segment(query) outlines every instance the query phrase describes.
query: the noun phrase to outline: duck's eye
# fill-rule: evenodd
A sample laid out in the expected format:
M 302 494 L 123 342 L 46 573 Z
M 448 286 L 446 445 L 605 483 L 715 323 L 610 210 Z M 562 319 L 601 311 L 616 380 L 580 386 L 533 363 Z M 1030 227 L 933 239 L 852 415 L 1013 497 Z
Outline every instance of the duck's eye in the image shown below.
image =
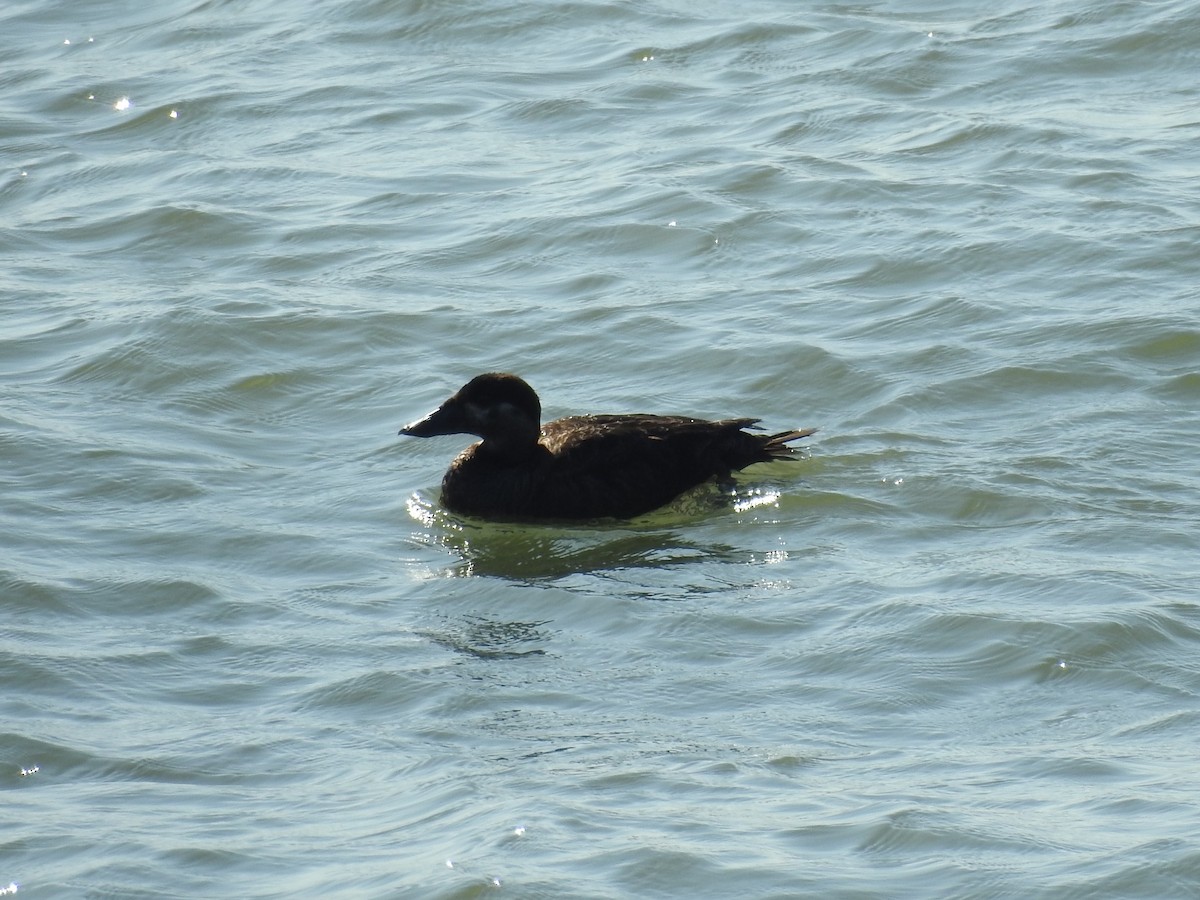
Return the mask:
M 499 422 L 510 421 L 519 414 L 519 410 L 511 404 L 506 402 L 501 402 L 485 405 L 480 405 L 469 403 L 465 405 L 467 413 L 473 420 L 481 422 Z
M 493 417 L 496 418 L 510 420 L 520 416 L 520 411 L 513 404 L 505 402 L 497 405 L 491 411 Z

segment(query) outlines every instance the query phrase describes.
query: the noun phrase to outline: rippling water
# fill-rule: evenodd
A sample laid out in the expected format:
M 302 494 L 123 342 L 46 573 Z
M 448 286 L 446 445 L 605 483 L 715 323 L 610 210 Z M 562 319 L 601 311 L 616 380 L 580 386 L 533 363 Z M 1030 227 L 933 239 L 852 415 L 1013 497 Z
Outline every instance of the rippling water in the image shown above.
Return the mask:
M 713 2 L 167 2 L 146 6 L 19 0 L 1 11 L 0 124 L 0 453 L 1 893 L 35 897 L 675 897 L 1192 897 L 1200 893 L 1200 590 L 1200 415 L 1200 203 L 1196 186 L 1200 15 L 1190 3 L 992 4 Z M 394 432 L 480 370 L 517 370 L 540 390 L 548 414 L 633 411 L 761 417 L 769 428 L 820 426 L 807 459 L 749 470 L 733 496 L 707 490 L 636 522 L 576 527 L 489 525 L 444 514 L 436 486 L 460 439 L 404 440 Z

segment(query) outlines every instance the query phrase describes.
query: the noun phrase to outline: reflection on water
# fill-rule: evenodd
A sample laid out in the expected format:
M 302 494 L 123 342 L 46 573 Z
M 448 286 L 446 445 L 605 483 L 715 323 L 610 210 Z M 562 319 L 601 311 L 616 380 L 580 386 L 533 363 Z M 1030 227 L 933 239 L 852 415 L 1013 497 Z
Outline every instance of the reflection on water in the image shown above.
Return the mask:
M 507 622 L 475 616 L 466 616 L 439 629 L 429 629 L 415 632 L 445 648 L 482 659 L 492 660 L 507 659 L 544 655 L 546 651 L 539 646 L 521 650 L 525 645 L 549 642 L 552 633 L 544 628 L 549 622 Z
M 455 559 L 440 574 L 453 577 L 488 576 L 520 581 L 556 579 L 571 575 L 646 567 L 660 569 L 700 559 L 726 556 L 733 549 L 724 545 L 702 545 L 663 524 L 668 521 L 679 528 L 681 507 L 676 504 L 633 522 L 610 521 L 587 524 L 504 523 L 460 518 L 435 507 L 418 494 L 408 499 L 409 514 L 425 528 L 412 536 L 416 541 L 442 549 Z M 686 502 L 693 511 L 701 504 L 712 510 L 711 496 L 705 493 L 700 500 L 689 498 Z M 729 508 L 729 497 L 720 495 L 723 507 Z M 762 498 L 751 498 L 750 507 L 757 506 Z

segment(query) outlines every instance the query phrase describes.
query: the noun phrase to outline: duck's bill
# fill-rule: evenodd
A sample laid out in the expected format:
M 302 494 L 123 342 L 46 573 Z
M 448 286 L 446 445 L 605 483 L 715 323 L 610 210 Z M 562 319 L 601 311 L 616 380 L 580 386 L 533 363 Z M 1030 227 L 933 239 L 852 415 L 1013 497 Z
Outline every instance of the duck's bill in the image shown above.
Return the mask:
M 399 435 L 426 437 L 451 434 L 464 433 L 466 422 L 461 410 L 456 404 L 447 403 L 423 418 L 407 425 L 399 431 Z

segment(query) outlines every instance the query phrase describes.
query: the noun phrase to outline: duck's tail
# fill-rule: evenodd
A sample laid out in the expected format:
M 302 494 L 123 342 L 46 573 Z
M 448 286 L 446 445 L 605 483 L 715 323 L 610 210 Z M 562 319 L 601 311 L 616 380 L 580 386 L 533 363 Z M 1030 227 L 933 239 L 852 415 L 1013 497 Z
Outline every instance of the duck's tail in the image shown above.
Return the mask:
M 771 459 L 778 460 L 794 459 L 798 448 L 788 446 L 788 442 L 808 437 L 816 432 L 818 428 L 808 428 L 782 432 L 768 436 L 764 440 L 762 447 L 763 452 Z

